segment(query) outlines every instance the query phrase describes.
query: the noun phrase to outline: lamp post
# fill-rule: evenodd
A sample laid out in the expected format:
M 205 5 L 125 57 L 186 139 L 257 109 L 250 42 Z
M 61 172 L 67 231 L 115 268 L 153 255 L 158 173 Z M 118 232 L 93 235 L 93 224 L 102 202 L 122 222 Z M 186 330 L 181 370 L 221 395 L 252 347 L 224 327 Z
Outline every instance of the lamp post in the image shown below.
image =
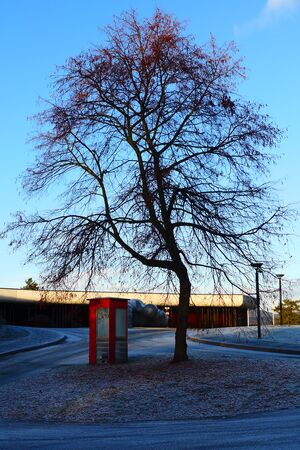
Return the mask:
M 260 301 L 259 282 L 259 272 L 261 272 L 261 268 L 263 264 L 264 263 L 255 262 L 257 263 L 253 262 L 255 263 L 251 263 L 251 266 L 255 268 L 256 272 L 256 292 L 257 312 L 257 327 L 258 339 L 261 339 L 261 326 L 260 307 Z
M 280 316 L 280 324 L 281 326 L 283 325 L 283 321 L 282 304 L 282 285 L 281 281 L 284 274 L 276 274 L 277 279 L 278 277 L 279 283 L 279 298 Z

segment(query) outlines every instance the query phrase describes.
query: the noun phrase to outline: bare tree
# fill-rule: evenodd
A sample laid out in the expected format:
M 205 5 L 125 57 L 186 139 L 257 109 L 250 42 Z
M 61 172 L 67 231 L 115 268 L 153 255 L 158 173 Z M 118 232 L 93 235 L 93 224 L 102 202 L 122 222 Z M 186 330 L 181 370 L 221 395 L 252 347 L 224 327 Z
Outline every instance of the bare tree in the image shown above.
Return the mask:
M 54 284 L 87 273 L 90 280 L 106 268 L 122 263 L 126 270 L 135 263 L 150 273 L 158 269 L 162 274 L 173 275 L 178 282 L 179 302 L 174 361 L 187 360 L 186 331 L 193 272 L 209 270 L 213 278 L 220 282 L 224 279 L 238 285 L 237 276 L 245 274 L 252 259 L 266 260 L 272 236 L 278 234 L 282 210 L 276 206 L 270 186 L 262 183 L 273 158 L 267 150 L 277 145 L 282 133 L 262 111 L 262 107 L 241 98 L 237 92 L 237 84 L 246 75 L 233 43 L 219 49 L 213 37 L 205 46 L 199 46 L 191 36 L 185 35 L 183 26 L 172 17 L 157 10 L 152 18 L 139 22 L 134 12 L 127 12 L 106 29 L 107 43 L 69 59 L 54 77 L 53 97 L 37 118 L 41 127 L 35 138 L 37 156 L 35 165 L 27 170 L 23 180 L 25 191 L 31 195 L 44 191 L 51 185 L 64 186 L 57 210 L 28 217 L 21 212 L 7 230 L 18 232 L 13 244 L 17 247 L 31 241 L 29 259 L 43 261 L 49 282 Z

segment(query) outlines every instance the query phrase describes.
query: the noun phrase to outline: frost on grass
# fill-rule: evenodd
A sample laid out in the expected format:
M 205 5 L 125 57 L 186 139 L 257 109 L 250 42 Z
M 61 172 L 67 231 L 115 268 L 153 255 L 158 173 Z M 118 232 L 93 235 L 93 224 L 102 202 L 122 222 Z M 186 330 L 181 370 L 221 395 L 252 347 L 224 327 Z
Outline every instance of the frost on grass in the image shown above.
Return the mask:
M 11 420 L 55 421 L 68 422 L 122 422 L 142 420 L 165 420 L 232 415 L 242 413 L 283 409 L 300 406 L 300 364 L 295 361 L 270 360 L 266 361 L 243 358 L 196 359 L 183 363 L 173 364 L 166 358 L 146 358 L 131 361 L 127 364 L 90 366 L 65 366 L 42 374 L 5 385 L 0 388 L 0 418 Z

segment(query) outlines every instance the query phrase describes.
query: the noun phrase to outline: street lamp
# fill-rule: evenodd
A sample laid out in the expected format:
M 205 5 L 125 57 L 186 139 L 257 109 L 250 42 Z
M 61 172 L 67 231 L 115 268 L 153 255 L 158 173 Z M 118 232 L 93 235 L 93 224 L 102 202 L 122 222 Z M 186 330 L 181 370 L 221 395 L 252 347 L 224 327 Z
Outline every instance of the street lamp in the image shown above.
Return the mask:
M 261 339 L 261 327 L 260 308 L 260 301 L 259 282 L 259 272 L 261 272 L 261 269 L 264 263 L 254 262 L 250 264 L 252 265 L 251 266 L 255 268 L 256 272 L 256 292 L 257 312 L 257 325 L 258 339 Z
M 276 274 L 277 279 L 278 277 L 279 283 L 279 297 L 280 315 L 280 324 L 281 326 L 283 325 L 283 321 L 282 304 L 282 285 L 281 281 L 284 274 Z

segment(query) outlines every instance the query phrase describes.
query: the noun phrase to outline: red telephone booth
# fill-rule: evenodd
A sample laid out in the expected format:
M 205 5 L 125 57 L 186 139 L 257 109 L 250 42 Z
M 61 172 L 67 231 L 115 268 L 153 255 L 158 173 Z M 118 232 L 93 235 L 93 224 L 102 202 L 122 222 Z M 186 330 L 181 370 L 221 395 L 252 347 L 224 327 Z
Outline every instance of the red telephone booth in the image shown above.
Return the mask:
M 89 313 L 89 363 L 94 364 L 104 362 L 114 363 L 127 361 L 128 357 L 128 321 L 127 316 L 128 304 L 128 300 L 116 298 L 96 298 L 90 300 Z

